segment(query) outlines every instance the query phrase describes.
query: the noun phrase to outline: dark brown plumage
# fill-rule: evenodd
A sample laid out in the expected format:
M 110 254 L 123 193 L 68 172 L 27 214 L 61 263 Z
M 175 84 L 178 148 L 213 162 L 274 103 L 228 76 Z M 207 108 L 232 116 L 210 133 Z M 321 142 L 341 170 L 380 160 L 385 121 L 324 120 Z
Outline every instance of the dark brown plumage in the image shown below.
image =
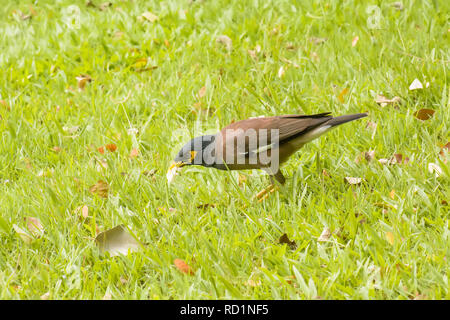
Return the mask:
M 215 135 L 210 135 L 194 138 L 183 147 L 178 154 L 170 170 L 187 165 L 200 165 L 225 170 L 264 169 L 269 173 L 271 180 L 275 180 L 284 185 L 285 179 L 279 168 L 292 154 L 299 150 L 302 146 L 341 124 L 367 116 L 367 114 L 363 113 L 333 117 L 328 112 L 314 115 L 288 115 L 268 117 L 251 118 L 233 123 L 227 126 Z M 276 151 L 278 155 L 278 164 L 275 171 L 270 163 L 264 162 L 260 156 L 265 153 L 270 158 Z M 272 129 L 278 131 L 278 139 L 272 141 L 269 133 Z M 262 134 L 267 136 L 267 141 L 261 144 L 260 138 Z M 256 162 L 250 163 L 250 157 L 256 157 Z M 254 144 L 255 138 L 258 143 Z

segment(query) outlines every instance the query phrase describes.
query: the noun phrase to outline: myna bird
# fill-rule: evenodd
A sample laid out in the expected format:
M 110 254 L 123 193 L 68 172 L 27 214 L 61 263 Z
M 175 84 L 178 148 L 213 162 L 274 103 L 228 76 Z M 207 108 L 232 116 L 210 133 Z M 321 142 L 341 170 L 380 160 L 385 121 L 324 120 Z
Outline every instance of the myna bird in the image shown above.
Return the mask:
M 269 192 L 273 192 L 275 188 L 274 179 L 281 184 L 285 184 L 285 178 L 279 168 L 287 159 L 304 145 L 341 124 L 367 116 L 367 113 L 363 113 L 334 117 L 329 112 L 313 115 L 288 115 L 252 118 L 232 123 L 214 135 L 206 135 L 194 138 L 183 146 L 175 158 L 167 173 L 167 178 L 169 182 L 173 179 L 179 169 L 187 165 L 199 165 L 224 170 L 235 170 L 262 169 L 268 172 L 272 184 L 256 196 L 260 198 Z

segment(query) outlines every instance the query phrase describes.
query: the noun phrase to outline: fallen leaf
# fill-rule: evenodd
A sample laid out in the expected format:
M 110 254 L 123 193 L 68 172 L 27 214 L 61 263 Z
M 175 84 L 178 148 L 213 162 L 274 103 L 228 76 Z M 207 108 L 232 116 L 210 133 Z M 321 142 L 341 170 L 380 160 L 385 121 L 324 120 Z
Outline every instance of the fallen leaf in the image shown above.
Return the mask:
M 25 217 L 24 219 L 26 223 L 27 227 L 28 230 L 33 237 L 37 239 L 38 238 L 39 238 L 43 235 L 44 231 L 44 229 L 39 219 L 32 217 Z
M 132 158 L 136 158 L 139 154 L 139 150 L 134 148 L 134 149 L 131 150 L 130 153 L 129 157 Z
M 239 187 L 241 187 L 245 184 L 247 183 L 247 178 L 246 176 L 242 174 L 238 174 L 238 183 Z
M 117 150 L 117 146 L 114 144 L 109 144 L 105 145 L 106 149 L 111 152 L 115 152 Z
M 55 146 L 50 149 L 56 153 L 59 153 L 61 150 L 61 148 L 57 146 Z
M 158 20 L 160 18 L 154 14 L 150 12 L 145 12 L 140 16 L 147 20 L 153 23 L 154 22 Z
M 50 296 L 50 293 L 48 292 L 40 296 L 40 299 L 43 300 L 48 300 Z
M 77 215 L 79 215 L 83 218 L 85 219 L 88 218 L 89 210 L 88 206 L 84 205 L 85 206 L 81 206 L 75 209 L 74 213 Z
M 357 44 L 359 40 L 359 36 L 355 36 L 352 40 L 352 47 L 355 47 Z
M 225 35 L 220 35 L 216 40 L 216 42 L 220 44 L 225 45 L 226 49 L 229 51 L 233 50 L 232 49 L 232 41 L 229 37 Z
M 414 79 L 414 80 L 409 87 L 409 90 L 412 90 L 423 89 L 423 85 L 422 84 L 418 79 Z
M 97 151 L 102 154 L 104 154 L 105 153 L 104 148 L 102 145 L 101 147 L 97 148 Z
M 10 107 L 9 106 L 5 100 L 0 100 L 0 105 L 1 105 L 7 109 L 9 111 L 10 111 Z
M 297 246 L 295 242 L 296 241 L 290 241 L 286 233 L 280 237 L 278 242 L 281 244 L 288 244 L 291 249 L 295 249 Z
M 92 80 L 92 79 L 89 75 L 85 74 L 81 74 L 81 75 L 76 77 L 78 88 L 81 92 L 82 91 L 85 89 L 86 83 L 91 82 Z
M 259 280 L 255 280 L 257 281 L 250 279 L 243 284 L 250 287 L 256 287 L 261 285 L 261 281 Z
M 373 150 L 369 150 L 371 151 L 364 152 L 364 156 L 366 160 L 366 161 L 371 162 L 375 157 L 375 151 Z
M 322 242 L 328 241 L 331 236 L 331 232 L 329 228 L 325 228 L 322 232 L 317 241 Z
M 312 37 L 308 39 L 310 40 L 309 41 L 315 44 L 316 45 L 322 44 L 322 43 L 326 42 L 328 38 L 320 38 L 316 37 Z
M 389 194 L 390 198 L 394 200 L 395 198 L 395 189 L 392 189 L 390 193 Z
M 427 120 L 433 117 L 435 110 L 431 109 L 427 109 L 426 108 L 418 110 L 414 113 L 414 117 L 415 117 L 420 120 Z
M 397 153 L 393 155 L 393 159 L 392 157 L 389 164 L 407 164 L 409 162 L 409 158 L 408 157 L 404 157 L 404 159 L 402 154 L 399 154 Z
M 386 236 L 387 241 L 392 245 L 394 244 L 394 236 L 392 232 L 386 232 L 385 236 Z
M 338 100 L 342 103 L 344 103 L 344 97 L 348 92 L 349 91 L 348 88 L 344 88 L 340 93 L 338 96 Z
M 434 172 L 436 177 L 438 177 L 442 176 L 442 168 L 436 164 L 434 163 L 429 163 L 428 166 L 428 170 L 431 174 L 432 173 Z
M 34 238 L 25 231 L 19 227 L 15 224 L 13 224 L 13 228 L 22 240 L 27 244 L 29 244 L 33 242 Z
M 390 4 L 392 5 L 391 6 L 395 8 L 396 10 L 401 11 L 404 9 L 403 3 L 401 2 L 394 2 Z
M 194 275 L 194 271 L 192 269 L 187 263 L 180 259 L 175 259 L 174 261 L 174 265 L 178 268 L 177 269 L 183 273 L 190 275 Z
M 323 169 L 322 171 L 322 175 L 327 177 L 331 177 L 329 173 L 328 173 L 326 169 Z
M 204 86 L 199 90 L 198 95 L 199 98 L 203 98 L 206 94 L 206 86 Z
M 99 195 L 101 197 L 106 198 L 108 197 L 108 193 L 109 187 L 107 183 L 101 180 L 99 180 L 96 185 L 91 186 L 89 190 L 91 193 Z
M 375 100 L 376 103 L 381 105 L 381 107 L 384 107 L 389 104 L 396 104 L 400 102 L 401 100 L 401 98 L 397 96 L 391 99 L 389 99 L 382 95 L 377 95 L 376 99 Z
M 95 240 L 101 253 L 109 252 L 110 256 L 116 256 L 121 254 L 126 255 L 130 252 L 138 251 L 139 247 L 139 243 L 127 230 L 124 225 L 118 225 L 118 226 L 100 233 L 97 235 Z
M 102 11 L 104 11 L 111 6 L 112 6 L 112 3 L 110 2 L 105 2 L 101 4 L 100 3 L 99 9 Z
M 354 185 L 360 185 L 362 182 L 362 178 L 354 177 L 345 177 L 345 181 L 349 184 Z

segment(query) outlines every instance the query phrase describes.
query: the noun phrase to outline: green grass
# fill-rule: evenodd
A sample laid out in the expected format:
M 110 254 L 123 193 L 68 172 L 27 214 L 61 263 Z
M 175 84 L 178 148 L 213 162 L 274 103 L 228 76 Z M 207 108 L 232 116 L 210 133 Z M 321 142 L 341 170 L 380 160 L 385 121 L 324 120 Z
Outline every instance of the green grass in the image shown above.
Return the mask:
M 329 1 L 316 4 L 299 1 L 142 1 L 116 1 L 104 11 L 86 5 L 86 1 L 76 1 L 81 17 L 79 29 L 68 29 L 64 21 L 69 1 L 0 1 L 0 97 L 10 108 L 0 104 L 0 299 L 38 299 L 48 291 L 50 299 L 100 299 L 108 292 L 113 299 L 364 299 L 449 299 L 450 215 L 449 166 L 438 153 L 449 139 L 450 107 L 449 67 L 449 1 L 405 1 L 402 12 L 382 1 L 373 1 L 381 10 L 380 29 L 369 29 L 366 3 L 358 1 Z M 268 177 L 256 172 L 243 172 L 248 181 L 238 187 L 238 174 L 199 167 L 187 169 L 169 186 L 164 175 L 178 148 L 192 136 L 216 131 L 234 120 L 263 115 L 330 112 L 337 115 L 368 111 L 369 117 L 342 126 L 303 148 L 282 169 L 288 178 L 285 188 L 261 203 L 251 201 L 252 196 L 268 184 Z M 96 225 L 101 232 L 120 224 L 126 225 L 146 245 L 138 252 L 110 258 L 100 254 L 94 240 Z M 43 236 L 27 245 L 14 230 L 13 225 L 26 229 L 25 217 L 38 217 L 45 229 Z M 398 108 L 375 104 L 375 94 L 403 98 Z M 398 152 L 411 160 L 403 165 L 381 165 L 376 159 L 391 157 Z M 101 179 L 111 187 L 106 199 L 89 192 L 89 188 Z M 193 276 L 183 274 L 172 264 L 176 257 L 185 261 L 196 271 Z M 423 122 L 412 115 L 422 107 L 436 110 L 432 118 Z M 78 92 L 76 77 L 86 73 L 94 79 Z M 360 153 L 375 149 L 376 160 L 355 162 Z M 159 16 L 158 22 L 141 21 L 138 17 L 147 10 Z M 293 249 L 277 241 L 284 232 L 298 245 Z M 343 181 L 345 176 L 365 178 L 363 185 L 351 186 Z M 414 91 L 407 90 L 415 77 L 430 87 Z M 215 41 L 220 34 L 232 38 L 232 50 Z M 100 154 L 96 148 L 113 142 L 118 151 Z M 439 178 L 428 171 L 428 163 L 437 163 L 443 171 Z M 316 241 L 325 227 L 334 232 L 328 242 Z M 81 219 L 75 208 L 89 206 L 89 219 Z M 375 135 L 365 128 L 368 121 L 378 123 Z M 262 48 L 255 60 L 248 52 L 258 45 Z M 349 89 L 342 102 L 337 98 L 344 87 Z M 132 148 L 139 149 L 139 157 L 129 158 Z M 315 44 L 312 38 L 328 38 L 324 43 Z M 206 85 L 206 95 L 199 99 L 197 94 Z M 157 170 L 153 177 L 145 176 L 144 171 Z M 281 65 L 286 71 L 283 77 L 277 76 Z M 63 129 L 80 126 L 74 134 Z M 359 36 L 359 42 L 352 48 L 353 37 Z M 216 204 L 203 209 L 196 208 L 202 204 Z M 98 166 L 104 158 L 107 170 Z M 394 241 L 390 243 L 387 233 L 391 231 Z M 323 168 L 331 175 L 324 178 Z

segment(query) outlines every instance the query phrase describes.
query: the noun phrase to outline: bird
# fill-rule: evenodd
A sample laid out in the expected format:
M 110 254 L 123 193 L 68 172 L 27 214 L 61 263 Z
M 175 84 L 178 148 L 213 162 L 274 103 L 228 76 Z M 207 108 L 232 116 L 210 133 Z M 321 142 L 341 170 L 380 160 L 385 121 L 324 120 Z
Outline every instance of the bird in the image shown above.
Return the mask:
M 264 169 L 269 175 L 271 184 L 255 196 L 259 201 L 264 200 L 271 193 L 277 189 L 276 182 L 283 186 L 286 180 L 279 167 L 307 143 L 317 138 L 342 124 L 365 117 L 368 113 L 360 113 L 333 117 L 330 112 L 309 115 L 286 115 L 250 118 L 231 123 L 215 134 L 196 137 L 187 142 L 178 152 L 168 170 L 167 177 L 169 184 L 184 166 L 196 165 L 223 170 L 237 170 Z

